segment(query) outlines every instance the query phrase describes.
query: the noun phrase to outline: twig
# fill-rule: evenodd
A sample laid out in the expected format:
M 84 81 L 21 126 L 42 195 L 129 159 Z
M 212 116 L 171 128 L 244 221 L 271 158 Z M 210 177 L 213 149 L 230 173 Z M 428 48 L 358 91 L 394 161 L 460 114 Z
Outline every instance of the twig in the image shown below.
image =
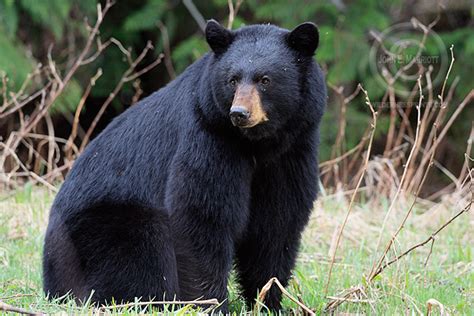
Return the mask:
M 448 313 L 446 313 L 445 309 L 443 304 L 438 301 L 438 300 L 431 298 L 426 302 L 427 306 L 427 311 L 426 315 L 429 316 L 433 313 L 432 312 L 433 306 L 438 306 L 440 310 L 440 312 L 439 310 L 440 316 L 448 316 Z
M 206 22 L 202 15 L 199 11 L 194 4 L 192 0 L 183 0 L 183 3 L 186 7 L 202 31 L 204 32 L 204 31 L 206 27 Z
M 433 163 L 434 157 L 434 152 L 430 158 L 430 164 L 426 169 L 422 179 L 415 194 L 415 197 L 408 210 L 406 214 L 395 233 L 392 236 L 392 237 L 387 244 L 385 249 L 377 264 L 371 272 L 368 279 L 369 282 L 373 281 L 376 276 L 382 271 L 381 267 L 383 262 L 386 258 L 388 252 L 396 239 L 398 235 L 404 227 L 407 220 L 411 214 L 416 203 L 422 188 L 427 178 L 430 168 Z M 426 261 L 427 264 L 429 256 Z M 433 241 L 434 243 L 434 238 Z
M 392 149 L 392 146 L 395 139 L 394 138 L 395 129 L 397 112 L 397 106 L 395 97 L 395 93 L 394 89 L 392 85 L 389 85 L 388 90 L 389 97 L 390 113 L 390 120 L 388 132 L 387 134 L 385 148 L 383 154 L 384 157 L 387 157 L 388 152 Z
M 474 120 L 472 123 L 471 131 L 468 138 L 467 143 L 467 147 L 465 151 L 465 159 L 462 170 L 461 170 L 460 174 L 459 179 L 464 179 L 468 170 L 469 170 L 469 154 L 470 156 L 472 150 L 472 146 L 474 142 Z
M 235 7 L 234 9 L 234 7 L 233 0 L 228 0 L 229 13 L 228 20 L 227 28 L 230 29 L 232 29 L 232 27 L 235 17 L 237 14 L 240 7 L 243 2 L 243 0 L 237 0 Z
M 430 249 L 425 261 L 424 266 L 425 267 L 426 267 L 431 256 L 433 249 L 435 241 L 435 238 L 433 238 L 431 244 Z
M 96 41 L 97 45 L 97 51 L 91 56 L 86 59 L 83 60 L 80 65 L 83 66 L 88 64 L 96 60 L 99 56 L 110 44 L 115 43 L 112 38 L 107 41 L 104 43 L 102 43 L 100 37 L 97 37 Z
M 83 139 L 80 148 L 81 153 L 88 143 L 91 136 L 97 124 L 107 108 L 111 103 L 119 92 L 124 84 L 129 81 L 131 81 L 148 71 L 160 63 L 163 57 L 163 54 L 160 54 L 156 60 L 152 63 L 141 70 L 134 74 L 133 73 L 138 64 L 144 59 L 149 50 L 153 48 L 153 47 L 149 41 L 146 46 L 141 53 L 136 59 L 132 61 L 128 69 L 124 73 L 112 92 L 109 95 L 105 101 L 102 105 L 97 114 L 86 133 Z
M 37 294 L 27 293 L 18 293 L 10 296 L 2 297 L 1 296 L 0 301 L 8 300 L 11 300 L 20 298 L 27 297 L 35 296 Z
M 55 62 L 52 60 L 51 51 L 52 53 L 53 44 L 51 44 L 48 49 L 48 53 L 47 54 L 49 69 L 55 80 L 59 85 L 61 89 L 64 87 L 64 83 L 59 74 L 56 68 Z
M 404 187 L 405 190 L 411 191 L 415 186 L 427 161 L 427 157 L 430 157 L 431 151 L 435 152 L 439 143 L 444 137 L 444 131 L 440 135 L 439 142 L 432 145 L 429 139 L 425 147 L 430 149 L 428 156 L 425 156 L 420 163 L 416 171 L 412 168 L 410 169 L 407 177 L 411 181 L 407 181 Z M 454 90 L 457 84 L 457 80 L 454 81 L 448 93 L 448 98 L 444 101 L 444 86 L 442 93 L 439 97 L 441 101 L 441 106 L 437 116 L 433 124 L 433 128 L 437 128 L 441 126 L 441 123 L 447 111 L 448 100 L 451 100 Z M 446 83 L 450 73 L 453 64 L 455 59 L 454 56 L 453 48 L 451 45 L 451 63 L 448 71 L 445 77 L 445 83 Z M 427 120 L 426 125 L 432 120 L 434 115 L 435 111 L 432 111 Z M 452 124 L 451 120 L 456 112 L 450 118 L 451 125 Z M 445 128 L 449 125 L 445 125 Z
M 346 302 L 357 303 L 370 303 L 374 301 L 367 299 L 353 299 L 344 297 L 328 296 L 327 297 L 327 298 L 336 301 Z
M 0 110 L 0 119 L 1 119 L 12 114 L 16 112 L 29 103 L 40 96 L 51 87 L 52 83 L 53 82 L 48 82 L 43 88 L 39 90 L 32 94 L 20 103 L 17 103 L 14 107 L 7 111 L 3 113 L 2 114 Z
M 134 80 L 146 73 L 155 67 L 159 64 L 160 64 L 164 56 L 164 54 L 159 54 L 157 58 L 153 62 L 132 75 L 128 76 L 124 78 L 124 83 L 129 82 Z
M 414 64 L 418 62 L 422 52 L 425 47 L 425 45 L 428 35 L 432 28 L 433 27 L 434 27 L 438 20 L 438 18 L 435 19 L 428 27 L 423 24 L 417 19 L 413 16 L 410 21 L 414 27 L 419 27 L 421 28 L 423 32 L 423 36 L 418 47 L 418 49 L 416 53 L 412 59 L 405 65 L 399 69 L 393 78 L 392 84 L 394 84 L 397 79 L 404 73 L 410 69 Z
M 0 113 L 7 111 L 8 107 L 23 97 L 23 94 L 27 87 L 34 77 L 39 75 L 43 72 L 45 68 L 39 63 L 36 68 L 33 72 L 28 74 L 26 78 L 23 82 L 19 90 L 15 93 L 10 92 L 10 101 L 8 101 L 7 92 L 7 83 L 8 79 L 3 71 L 2 74 L 2 87 L 1 91 L 3 98 L 3 104 L 0 108 Z M 12 110 L 8 113 L 13 113 L 17 110 Z M 23 105 L 25 104 L 27 103 L 23 103 Z
M 400 180 L 399 185 L 394 197 L 392 198 L 391 203 L 385 215 L 380 231 L 379 236 L 376 247 L 376 252 L 380 245 L 382 237 L 382 233 L 384 232 L 386 224 L 391 213 L 394 207 L 400 193 L 402 189 L 405 178 L 412 160 L 413 155 L 419 144 L 419 134 L 421 123 L 421 105 L 423 98 L 421 82 L 421 74 L 418 79 L 419 93 L 420 93 L 418 106 L 417 107 L 417 126 L 416 131 L 415 140 L 407 160 L 402 176 Z M 376 267 L 380 265 L 389 249 L 396 235 L 394 236 L 381 257 L 379 262 L 373 267 L 372 271 L 376 270 Z
M 52 191 L 57 193 L 58 189 L 47 182 L 42 178 L 34 172 L 29 170 L 22 162 L 19 158 L 16 153 L 12 151 L 9 147 L 0 142 L 0 145 L 4 147 L 5 151 L 5 154 L 10 153 L 10 156 L 17 162 L 18 166 L 26 172 L 27 176 L 31 177 L 35 179 L 50 189 Z
M 330 301 L 323 310 L 327 313 L 331 313 L 339 306 L 344 302 L 363 303 L 369 303 L 375 313 L 375 309 L 372 305 L 372 301 L 368 300 L 365 292 L 361 286 L 355 286 L 343 291 L 343 292 L 336 296 L 328 296 Z M 359 296 L 365 297 L 367 299 L 360 299 Z
M 165 56 L 164 55 L 165 64 L 167 71 L 171 79 L 177 78 L 176 77 L 176 73 L 172 62 L 171 55 L 170 43 L 167 28 L 161 21 L 157 21 L 157 25 L 160 30 L 162 37 Z
M 57 147 L 55 143 L 55 133 L 53 123 L 51 117 L 47 112 L 45 116 L 45 120 L 47 127 L 48 132 L 47 139 L 48 143 L 47 168 L 47 172 L 49 172 L 54 169 L 53 164 L 53 159 L 55 151 L 55 147 Z
M 363 149 L 368 138 L 368 130 L 364 132 L 362 139 L 356 146 L 343 154 L 339 153 L 337 157 L 338 152 L 344 150 L 343 146 L 345 133 L 346 121 L 346 112 L 347 104 L 353 100 L 360 92 L 360 85 L 358 85 L 355 91 L 349 96 L 345 97 L 343 93 L 343 87 L 336 87 L 329 84 L 329 85 L 336 93 L 339 97 L 340 101 L 340 113 L 338 121 L 338 129 L 335 143 L 332 147 L 330 160 L 324 162 L 320 164 L 320 169 L 328 166 L 325 170 L 321 170 L 320 175 L 325 175 L 322 182 L 324 186 L 328 185 L 330 179 L 338 185 L 341 183 L 337 171 L 339 167 L 334 165 L 344 160 L 354 153 L 359 153 L 359 150 Z M 343 174 L 344 183 L 346 183 L 346 176 L 352 169 L 345 163 L 343 166 Z M 332 169 L 334 171 L 334 177 L 329 173 Z M 333 168 L 328 167 L 335 166 Z M 332 180 L 337 179 L 339 180 Z
M 99 31 L 99 28 L 103 21 L 105 15 L 114 3 L 110 0 L 107 0 L 103 10 L 100 4 L 97 5 L 97 19 L 95 24 L 91 31 L 86 43 L 84 47 L 71 68 L 67 73 L 61 82 L 52 81 L 52 92 L 48 96 L 47 100 L 43 99 L 35 112 L 34 112 L 26 123 L 21 125 L 21 128 L 18 133 L 8 139 L 5 145 L 9 150 L 0 156 L 0 166 L 4 166 L 5 161 L 7 157 L 7 152 L 14 153 L 25 134 L 30 132 L 43 118 L 47 113 L 50 108 L 61 94 L 74 75 L 84 59 L 90 50 L 91 46 Z
M 45 315 L 45 314 L 37 312 L 33 312 L 7 304 L 1 301 L 0 302 L 0 311 L 11 312 L 26 315 L 36 316 L 41 315 Z
M 273 277 L 263 286 L 259 295 L 258 300 L 259 302 L 263 302 L 267 294 L 273 285 L 274 284 L 276 284 L 283 294 L 286 296 L 292 301 L 301 307 L 304 311 L 310 315 L 316 315 L 313 311 L 304 304 L 290 294 L 279 281 L 276 277 Z
M 415 249 L 424 245 L 431 241 L 434 243 L 435 237 L 436 235 L 462 214 L 470 210 L 471 207 L 474 200 L 474 192 L 472 191 L 474 183 L 472 172 L 474 171 L 472 168 L 469 173 L 470 181 L 471 200 L 464 208 L 444 224 L 437 230 L 428 238 L 424 241 L 413 246 L 403 253 L 395 258 L 391 260 L 383 265 L 381 265 L 381 260 L 377 269 L 372 272 L 368 279 L 369 283 L 371 281 L 385 269 L 385 268 L 401 259 L 403 257 Z M 394 236 L 400 231 L 407 219 L 410 214 L 416 200 L 415 196 L 415 200 L 412 204 L 408 212 L 399 228 Z M 426 178 L 427 172 L 426 172 L 420 187 Z M 392 243 L 394 238 L 392 238 L 391 241 Z M 389 245 L 391 244 L 389 241 Z
M 102 70 L 103 69 L 99 68 L 96 74 L 91 78 L 87 87 L 80 100 L 75 112 L 71 133 L 67 141 L 65 148 L 65 153 L 66 159 L 71 160 L 73 159 L 71 151 L 76 137 L 79 124 L 79 120 L 80 114 L 90 93 L 92 88 L 95 84 L 98 79 L 102 74 Z
M 430 146 L 426 156 L 425 155 L 419 165 L 418 170 L 423 170 L 425 165 L 429 162 L 429 157 L 436 151 L 439 145 L 446 135 L 452 125 L 457 118 L 462 112 L 467 105 L 471 103 L 471 99 L 474 99 L 474 90 L 473 88 L 464 99 L 457 107 L 453 114 L 451 116 L 448 121 L 444 126 L 442 130 L 439 134 L 438 140 Z M 439 126 L 436 123 L 432 126 Z
M 133 105 L 139 101 L 141 96 L 143 93 L 144 92 L 141 87 L 141 80 L 137 78 L 137 79 L 133 81 L 132 85 L 135 91 L 135 92 L 132 98 L 131 104 Z
M 319 167 L 320 169 L 325 167 L 330 166 L 339 162 L 345 159 L 351 155 L 359 149 L 359 148 L 364 146 L 365 145 L 365 141 L 370 137 L 365 136 L 361 139 L 363 140 L 353 148 L 347 151 L 341 155 L 333 159 L 327 160 L 319 164 Z
M 429 237 L 423 241 L 419 243 L 414 245 L 404 252 L 396 257 L 392 259 L 383 265 L 376 271 L 371 279 L 373 279 L 388 267 L 402 258 L 414 250 L 425 245 L 429 242 L 435 240 L 435 236 L 437 235 L 457 218 L 470 210 L 473 202 L 471 198 L 471 201 L 460 211 L 439 228 Z
M 336 139 L 334 144 L 332 147 L 331 160 L 335 159 L 344 149 L 344 145 L 345 131 L 347 120 L 346 118 L 347 104 L 345 101 L 344 95 L 342 93 L 342 88 L 334 89 L 338 95 L 340 100 L 340 108 L 338 122 L 338 129 Z M 341 182 L 341 178 L 335 177 L 337 183 Z M 325 180 L 325 184 L 327 184 L 328 175 Z
M 364 163 L 362 171 L 356 186 L 354 192 L 351 197 L 350 203 L 345 217 L 337 238 L 336 245 L 331 259 L 331 263 L 329 268 L 328 277 L 325 288 L 325 295 L 327 295 L 334 263 L 341 238 L 343 232 L 350 214 L 359 188 L 365 175 L 370 157 L 374 137 L 376 128 L 377 118 L 377 113 L 374 109 L 370 101 L 367 91 L 363 89 L 359 83 L 360 88 L 365 95 L 366 103 L 369 107 L 372 114 L 371 130 L 370 135 L 369 142 Z
M 440 98 L 441 104 L 443 104 L 444 98 L 444 93 L 448 78 L 453 66 L 455 59 L 453 49 L 454 49 L 454 45 L 451 45 L 450 48 L 451 56 L 451 60 L 450 65 L 448 69 L 447 74 L 445 77 L 440 95 L 438 95 L 439 100 Z

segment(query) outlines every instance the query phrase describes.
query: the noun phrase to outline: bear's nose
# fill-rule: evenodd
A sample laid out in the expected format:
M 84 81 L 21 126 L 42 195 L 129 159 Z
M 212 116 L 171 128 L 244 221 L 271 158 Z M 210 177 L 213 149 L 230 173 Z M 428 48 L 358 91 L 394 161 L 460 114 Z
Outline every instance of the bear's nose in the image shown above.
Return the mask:
M 232 107 L 229 114 L 232 122 L 234 126 L 243 126 L 247 125 L 250 117 L 250 113 L 245 107 L 241 106 L 232 106 Z

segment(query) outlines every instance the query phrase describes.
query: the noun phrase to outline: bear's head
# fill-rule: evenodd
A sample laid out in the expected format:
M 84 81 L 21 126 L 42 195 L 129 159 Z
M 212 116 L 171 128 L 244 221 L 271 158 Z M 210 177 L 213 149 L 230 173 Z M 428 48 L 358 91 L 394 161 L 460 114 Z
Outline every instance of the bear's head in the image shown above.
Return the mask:
M 291 120 L 300 119 L 313 119 L 306 116 L 311 112 L 303 108 L 308 101 L 308 87 L 313 83 L 315 76 L 312 72 L 321 70 L 314 65 L 313 56 L 318 45 L 319 37 L 318 30 L 315 24 L 307 22 L 300 25 L 290 31 L 270 25 L 255 25 L 243 27 L 234 31 L 228 30 L 214 20 L 210 20 L 206 27 L 206 39 L 212 50 L 212 56 L 210 81 L 214 102 L 223 116 L 244 135 L 252 139 L 259 139 L 272 136 Z

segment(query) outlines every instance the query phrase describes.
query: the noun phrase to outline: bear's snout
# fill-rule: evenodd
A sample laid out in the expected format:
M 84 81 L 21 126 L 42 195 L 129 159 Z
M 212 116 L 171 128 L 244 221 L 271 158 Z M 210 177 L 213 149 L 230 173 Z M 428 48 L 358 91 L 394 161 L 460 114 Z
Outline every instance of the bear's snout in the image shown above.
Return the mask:
M 234 126 L 243 127 L 249 124 L 250 112 L 243 106 L 238 105 L 234 105 L 231 109 L 229 114 L 232 122 Z
M 233 125 L 238 127 L 245 128 L 253 127 L 263 122 L 268 121 L 268 117 L 263 108 L 259 94 L 255 86 L 250 84 L 242 84 L 237 87 L 229 114 Z

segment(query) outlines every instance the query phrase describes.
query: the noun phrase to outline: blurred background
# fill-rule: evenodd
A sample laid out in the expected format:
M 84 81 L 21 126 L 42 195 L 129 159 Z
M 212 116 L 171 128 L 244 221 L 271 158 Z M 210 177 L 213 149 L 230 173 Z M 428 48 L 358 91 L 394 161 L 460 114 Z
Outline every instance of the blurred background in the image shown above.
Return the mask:
M 202 31 L 206 19 L 213 18 L 233 28 L 256 23 L 270 23 L 290 29 L 305 21 L 315 22 L 320 28 L 320 44 L 315 57 L 326 73 L 330 96 L 322 130 L 321 161 L 333 159 L 355 148 L 366 135 L 371 116 L 362 93 L 353 96 L 349 105 L 344 103 L 361 82 L 378 112 L 378 119 L 372 155 L 382 155 L 396 145 L 396 132 L 404 125 L 398 144 L 402 145 L 409 136 L 413 139 L 416 122 L 416 111 L 410 108 L 418 102 L 417 87 L 418 67 L 407 67 L 395 85 L 387 84 L 387 72 L 393 75 L 413 59 L 421 42 L 425 59 L 417 59 L 423 68 L 423 86 L 427 84 L 426 72 L 431 72 L 432 107 L 443 107 L 442 102 L 437 103 L 451 59 L 450 46 L 454 47 L 455 62 L 448 79 L 445 95 L 449 95 L 450 104 L 443 117 L 449 117 L 474 86 L 474 1 L 397 0 L 393 1 L 366 0 L 352 1 L 337 0 L 327 1 L 260 1 L 254 0 L 238 1 L 160 0 L 124 1 L 118 0 L 109 10 L 87 56 L 93 58 L 79 67 L 41 118 L 28 132 L 50 136 L 52 128 L 59 152 L 73 133 L 72 143 L 79 148 L 65 160 L 66 151 L 48 158 L 48 145 L 41 144 L 41 138 L 31 138 L 29 147 L 22 140 L 12 149 L 23 163 L 22 168 L 41 176 L 48 173 L 47 160 L 57 168 L 74 159 L 84 145 L 98 133 L 116 116 L 139 100 L 162 87 L 209 50 Z M 97 1 L 51 0 L 46 1 L 24 0 L 0 0 L 0 73 L 2 77 L 2 93 L 0 97 L 0 136 L 3 143 L 8 145 L 9 138 L 38 109 L 42 97 L 41 88 L 54 86 L 51 80 L 66 77 L 86 44 L 97 17 Z M 436 161 L 453 175 L 459 173 L 464 163 L 464 154 L 474 118 L 471 101 L 440 142 L 436 152 Z M 136 66 L 135 72 L 143 72 L 118 84 L 130 65 L 146 47 L 148 40 L 153 46 Z M 4 173 L 15 170 L 15 158 L 7 157 L 2 161 Z M 442 173 L 433 175 L 434 183 L 449 184 L 449 175 Z M 157 60 L 163 52 L 164 57 L 156 67 L 146 68 Z M 31 159 L 32 151 L 44 158 Z M 390 104 L 396 104 L 398 113 L 392 112 Z M 20 178 L 24 171 L 7 178 Z M 54 176 L 45 180 L 50 183 L 58 177 Z M 115 97 L 107 100 L 112 91 Z M 389 54 L 398 54 L 394 60 Z M 414 38 L 417 44 L 410 47 Z M 94 82 L 88 90 L 92 77 Z M 423 27 L 430 29 L 423 33 Z M 95 124 L 89 132 L 88 127 Z

